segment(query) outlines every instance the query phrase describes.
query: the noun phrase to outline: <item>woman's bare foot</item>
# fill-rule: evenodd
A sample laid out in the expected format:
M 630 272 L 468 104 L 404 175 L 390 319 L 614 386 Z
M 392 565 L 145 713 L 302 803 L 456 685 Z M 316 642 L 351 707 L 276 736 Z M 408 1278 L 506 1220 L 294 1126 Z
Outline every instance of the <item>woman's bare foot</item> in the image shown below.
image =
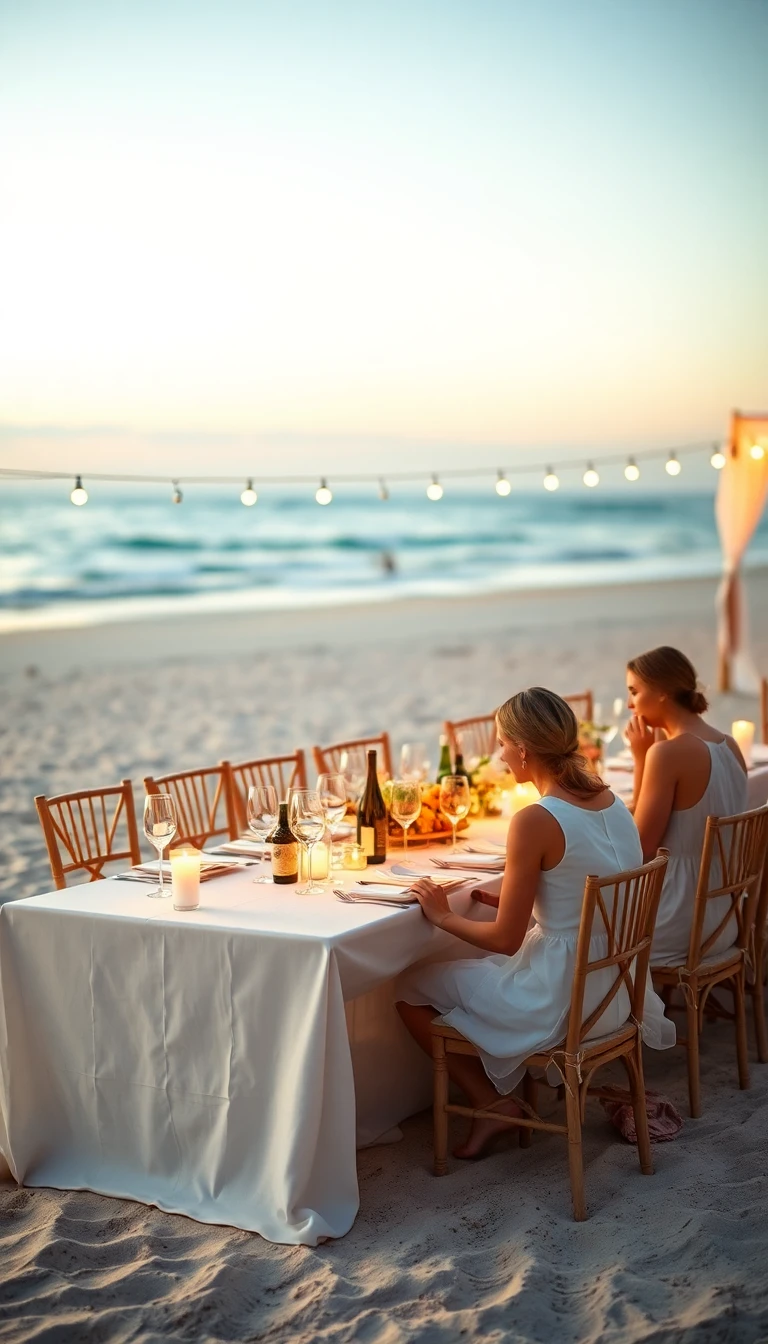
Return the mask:
M 513 1128 L 500 1120 L 482 1119 L 478 1118 L 473 1121 L 468 1135 L 464 1143 L 454 1148 L 453 1155 L 459 1159 L 470 1160 L 477 1160 L 487 1155 L 497 1138 L 504 1134 L 513 1133 Z M 523 1112 L 513 1096 L 498 1098 L 488 1109 L 492 1109 L 500 1115 L 515 1116 L 522 1116 Z

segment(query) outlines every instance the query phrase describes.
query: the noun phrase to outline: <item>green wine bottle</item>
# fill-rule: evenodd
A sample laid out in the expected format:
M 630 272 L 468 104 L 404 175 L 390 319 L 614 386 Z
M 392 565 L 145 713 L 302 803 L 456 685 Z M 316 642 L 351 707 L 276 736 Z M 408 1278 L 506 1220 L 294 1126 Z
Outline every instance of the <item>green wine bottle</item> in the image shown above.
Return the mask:
M 358 810 L 357 833 L 358 844 L 362 846 L 368 865 L 382 863 L 386 860 L 387 844 L 388 816 L 378 779 L 376 765 L 376 750 L 367 750 L 367 779 Z
M 462 776 L 471 782 L 470 772 L 465 768 L 463 761 L 463 754 L 460 752 L 456 752 L 455 763 L 453 773 L 458 776 Z
M 440 740 L 440 755 L 438 769 L 436 777 L 436 782 L 440 782 L 443 778 L 452 773 L 452 768 L 449 743 L 447 735 L 441 733 Z

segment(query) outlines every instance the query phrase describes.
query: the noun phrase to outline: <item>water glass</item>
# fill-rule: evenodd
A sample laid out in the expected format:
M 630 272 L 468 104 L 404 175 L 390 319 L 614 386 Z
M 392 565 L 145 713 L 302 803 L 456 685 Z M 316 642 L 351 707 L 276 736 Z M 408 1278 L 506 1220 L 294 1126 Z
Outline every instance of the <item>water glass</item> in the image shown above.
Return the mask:
M 308 885 L 296 889 L 297 894 L 324 893 L 324 887 L 312 880 L 312 848 L 324 835 L 326 823 L 325 813 L 317 790 L 301 789 L 290 789 L 288 796 L 288 818 L 291 831 L 307 853 Z
M 401 825 L 403 832 L 404 849 L 407 850 L 407 839 L 408 829 L 417 819 L 421 811 L 422 802 L 421 797 L 421 785 L 418 779 L 398 779 L 392 782 L 390 809 L 392 817 Z
M 251 785 L 248 790 L 247 805 L 247 822 L 249 830 L 258 841 L 265 842 L 277 823 L 278 815 L 278 804 L 275 787 L 268 785 Z M 262 875 L 253 879 L 257 883 L 266 883 L 271 880 L 270 876 Z
M 339 761 L 339 771 L 344 779 L 346 787 L 346 795 L 349 801 L 358 804 L 364 788 L 367 772 L 367 758 L 363 747 L 353 747 L 344 750 L 341 754 Z
M 425 744 L 421 742 L 403 743 L 400 758 L 400 780 L 411 780 L 424 781 L 429 777 L 430 763 Z
M 347 799 L 347 785 L 343 774 L 326 772 L 319 775 L 317 782 L 317 792 L 326 817 L 328 826 L 333 830 L 333 826 L 341 820 L 346 813 Z
M 471 802 L 469 781 L 465 776 L 453 775 L 448 775 L 441 780 L 439 805 L 442 813 L 451 822 L 453 833 L 452 853 L 458 852 L 456 833 L 458 823 L 468 815 Z
M 170 883 L 166 892 L 163 882 L 163 850 L 170 842 L 177 830 L 177 819 L 175 805 L 171 796 L 165 792 L 146 795 L 144 802 L 143 822 L 145 835 L 158 853 L 158 887 L 147 893 L 150 898 L 165 898 L 171 895 Z

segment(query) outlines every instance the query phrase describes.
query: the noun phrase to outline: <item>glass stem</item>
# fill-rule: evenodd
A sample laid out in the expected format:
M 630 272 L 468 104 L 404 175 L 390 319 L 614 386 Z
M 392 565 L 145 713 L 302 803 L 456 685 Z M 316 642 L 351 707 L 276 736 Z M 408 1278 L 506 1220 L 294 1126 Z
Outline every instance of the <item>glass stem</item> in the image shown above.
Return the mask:
M 407 851 L 408 843 L 407 836 L 408 838 L 408 827 L 404 825 L 403 829 L 404 837 L 404 850 Z
M 163 850 L 161 846 L 158 851 L 159 873 L 159 887 L 162 892 L 163 886 Z
M 308 884 L 311 890 L 313 881 L 312 874 L 312 851 L 314 847 L 314 842 L 310 842 L 308 845 Z
M 452 821 L 453 840 L 452 853 L 456 854 L 457 850 L 457 821 Z

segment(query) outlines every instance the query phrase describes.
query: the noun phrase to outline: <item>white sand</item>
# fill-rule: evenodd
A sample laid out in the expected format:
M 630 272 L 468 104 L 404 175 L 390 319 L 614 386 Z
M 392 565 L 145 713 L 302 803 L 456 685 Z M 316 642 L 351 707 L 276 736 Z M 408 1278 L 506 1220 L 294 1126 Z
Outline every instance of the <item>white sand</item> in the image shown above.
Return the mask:
M 768 1221 L 765 1217 L 768 1067 L 752 1063 L 752 1090 L 738 1092 L 731 1029 L 721 1022 L 706 1031 L 702 1053 L 704 1116 L 656 1151 L 656 1177 L 641 1177 L 634 1150 L 609 1127 L 595 1102 L 586 1131 L 588 1223 L 571 1222 L 565 1144 L 539 1136 L 528 1152 L 510 1146 L 478 1165 L 453 1164 L 450 1176 L 438 1181 L 429 1174 L 429 1116 L 407 1122 L 404 1143 L 360 1153 L 361 1213 L 346 1238 L 315 1250 L 274 1246 L 242 1232 L 207 1227 L 134 1204 L 87 1194 L 18 1190 L 9 1179 L 0 1184 L 0 1340 L 211 1340 L 446 1341 L 452 1340 L 745 1341 L 768 1339 Z M 696 582 L 462 602 L 401 604 L 369 611 L 174 622 L 6 637 L 0 641 L 2 746 L 0 899 L 9 899 L 51 887 L 32 797 L 132 776 L 140 793 L 143 773 L 283 750 L 388 727 L 396 745 L 411 736 L 435 742 L 443 716 L 483 712 L 523 685 L 539 682 L 568 693 L 589 685 L 607 705 L 622 689 L 625 658 L 659 642 L 685 648 L 710 684 L 715 670 L 713 583 Z M 647 1082 L 686 1108 L 684 1055 L 647 1055 Z M 754 648 L 760 665 L 768 669 L 768 583 L 755 573 L 749 583 Z M 721 724 L 757 714 L 754 699 L 721 696 L 711 717 Z

